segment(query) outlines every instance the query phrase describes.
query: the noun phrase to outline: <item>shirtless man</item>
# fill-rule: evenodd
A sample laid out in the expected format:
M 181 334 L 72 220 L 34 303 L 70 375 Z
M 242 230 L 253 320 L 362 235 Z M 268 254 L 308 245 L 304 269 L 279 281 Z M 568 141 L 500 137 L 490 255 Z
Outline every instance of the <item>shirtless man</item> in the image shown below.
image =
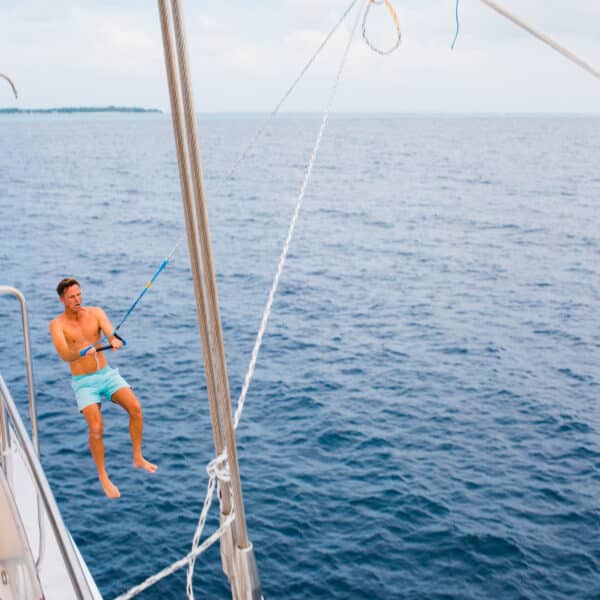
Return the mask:
M 100 408 L 102 396 L 122 406 L 129 415 L 129 427 L 133 450 L 133 466 L 153 473 L 158 468 L 143 457 L 141 448 L 142 444 L 143 417 L 140 403 L 129 386 L 116 369 L 109 368 L 104 352 L 97 352 L 95 347 L 101 339 L 102 335 L 106 335 L 113 352 L 122 347 L 122 343 L 114 334 L 114 330 L 104 311 L 99 307 L 83 306 L 80 286 L 76 279 L 68 278 L 60 281 L 57 287 L 58 296 L 64 307 L 64 312 L 50 322 L 50 333 L 57 352 L 61 359 L 69 363 L 72 376 L 72 387 L 76 397 L 78 408 L 85 418 L 89 428 L 89 447 L 97 469 L 100 482 L 105 493 L 110 498 L 117 498 L 121 495 L 118 489 L 109 479 L 105 465 L 103 437 L 103 422 Z M 86 350 L 85 355 L 81 356 L 80 351 Z

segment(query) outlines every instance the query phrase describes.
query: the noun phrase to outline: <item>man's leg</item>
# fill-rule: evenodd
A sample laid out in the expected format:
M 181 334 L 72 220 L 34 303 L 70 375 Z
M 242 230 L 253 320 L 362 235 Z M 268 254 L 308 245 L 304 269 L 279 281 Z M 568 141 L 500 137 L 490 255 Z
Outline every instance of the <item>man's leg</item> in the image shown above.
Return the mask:
M 103 489 L 106 495 L 110 498 L 116 498 L 120 497 L 120 493 L 117 487 L 111 481 L 108 476 L 105 466 L 103 436 L 103 422 L 99 404 L 94 403 L 84 408 L 82 412 L 87 422 L 89 430 L 89 447 L 98 472 L 98 476 Z
M 113 394 L 111 399 L 125 409 L 129 415 L 129 429 L 132 442 L 133 454 L 133 465 L 137 468 L 142 468 L 150 472 L 155 472 L 158 467 L 145 459 L 142 454 L 143 416 L 140 403 L 130 387 L 122 387 Z

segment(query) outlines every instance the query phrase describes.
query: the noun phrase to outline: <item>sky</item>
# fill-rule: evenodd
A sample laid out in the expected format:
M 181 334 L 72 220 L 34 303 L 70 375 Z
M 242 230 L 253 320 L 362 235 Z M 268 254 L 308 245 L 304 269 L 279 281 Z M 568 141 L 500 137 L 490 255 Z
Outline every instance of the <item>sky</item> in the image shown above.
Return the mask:
M 339 112 L 433 112 L 440 113 L 505 112 L 600 112 L 600 81 L 485 6 L 480 0 L 459 0 L 460 33 L 454 50 L 449 49 L 455 32 L 455 0 L 392 0 L 401 23 L 402 43 L 394 53 L 384 57 L 372 51 L 362 40 L 360 26 L 351 48 L 334 107 Z M 154 0 L 2 0 L 0 7 L 0 72 L 11 76 L 19 91 L 19 100 L 15 100 L 7 83 L 0 79 L 0 107 L 37 108 L 63 106 L 139 106 L 169 111 L 169 103 L 157 5 Z M 186 0 L 184 10 L 196 107 L 199 112 L 270 112 L 352 0 L 348 0 Z M 496 0 L 502 5 L 600 69 L 600 1 L 590 0 Z M 351 29 L 354 10 L 281 110 L 290 112 L 319 111 L 324 107 Z M 394 42 L 395 29 L 384 4 L 372 5 L 366 27 L 373 42 L 385 48 Z

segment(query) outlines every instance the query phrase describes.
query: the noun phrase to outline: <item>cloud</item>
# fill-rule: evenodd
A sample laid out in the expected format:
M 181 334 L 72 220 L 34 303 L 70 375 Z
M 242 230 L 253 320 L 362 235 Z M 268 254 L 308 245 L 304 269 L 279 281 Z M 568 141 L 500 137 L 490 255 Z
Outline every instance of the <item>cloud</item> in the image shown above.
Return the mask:
M 555 107 L 599 111 L 600 89 L 598 82 L 479 2 L 460 2 L 460 34 L 455 51 L 449 49 L 455 31 L 454 0 L 394 0 L 404 34 L 400 48 L 388 58 L 373 53 L 357 35 L 341 83 L 336 107 L 354 111 L 385 110 L 496 110 L 508 105 L 521 110 L 551 110 Z M 0 70 L 13 77 L 21 94 L 20 106 L 44 106 L 74 104 L 130 104 L 168 108 L 160 26 L 155 5 L 145 1 L 56 0 L 51 3 L 40 0 L 0 3 Z M 191 68 L 199 108 L 209 111 L 271 110 L 349 4 L 351 0 L 281 0 L 279 4 L 208 0 L 185 5 Z M 549 0 L 497 0 L 594 64 L 600 56 L 600 2 Z M 285 110 L 319 110 L 332 83 L 348 37 L 354 10 L 306 75 Z M 367 31 L 375 43 L 386 47 L 393 37 L 392 23 L 383 5 L 372 6 Z M 0 99 L 1 105 L 14 105 L 8 90 Z
M 209 31 L 217 26 L 217 21 L 215 17 L 201 15 L 197 17 L 197 21 L 202 31 Z
M 312 30 L 324 33 L 328 32 L 331 28 L 339 19 L 346 9 L 351 4 L 351 0 L 330 0 L 326 3 L 321 0 L 285 0 L 281 3 L 287 27 L 287 33 L 296 30 Z

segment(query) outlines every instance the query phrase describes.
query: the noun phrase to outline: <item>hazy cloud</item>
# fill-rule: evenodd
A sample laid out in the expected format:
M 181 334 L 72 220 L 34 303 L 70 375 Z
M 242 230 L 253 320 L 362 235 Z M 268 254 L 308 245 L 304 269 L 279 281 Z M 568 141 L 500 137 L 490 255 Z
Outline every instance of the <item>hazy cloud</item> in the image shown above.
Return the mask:
M 455 30 L 455 0 L 397 0 L 395 4 L 402 27 L 402 44 L 395 53 L 385 58 L 374 53 L 357 37 L 345 70 L 336 105 L 339 109 L 357 111 L 597 111 L 600 104 L 600 82 L 477 1 L 460 2 L 460 35 L 454 52 L 449 49 Z M 5 0 L 0 7 L 0 70 L 12 76 L 21 92 L 20 106 L 127 104 L 168 108 L 160 28 L 155 4 L 144 0 L 129 0 L 126 4 L 115 0 L 57 0 L 51 3 L 41 0 Z M 349 4 L 351 0 L 266 0 L 261 3 L 208 1 L 186 3 L 185 10 L 192 69 L 199 109 L 209 111 L 271 110 L 302 67 Z M 600 3 L 587 0 L 545 0 L 498 0 L 508 8 L 594 64 L 600 64 Z M 325 49 L 285 108 L 289 110 L 320 110 L 346 43 L 354 12 Z M 372 6 L 367 24 L 369 36 L 381 46 L 390 46 L 395 32 L 384 5 Z M 0 106 L 17 105 L 8 90 L 0 90 Z

